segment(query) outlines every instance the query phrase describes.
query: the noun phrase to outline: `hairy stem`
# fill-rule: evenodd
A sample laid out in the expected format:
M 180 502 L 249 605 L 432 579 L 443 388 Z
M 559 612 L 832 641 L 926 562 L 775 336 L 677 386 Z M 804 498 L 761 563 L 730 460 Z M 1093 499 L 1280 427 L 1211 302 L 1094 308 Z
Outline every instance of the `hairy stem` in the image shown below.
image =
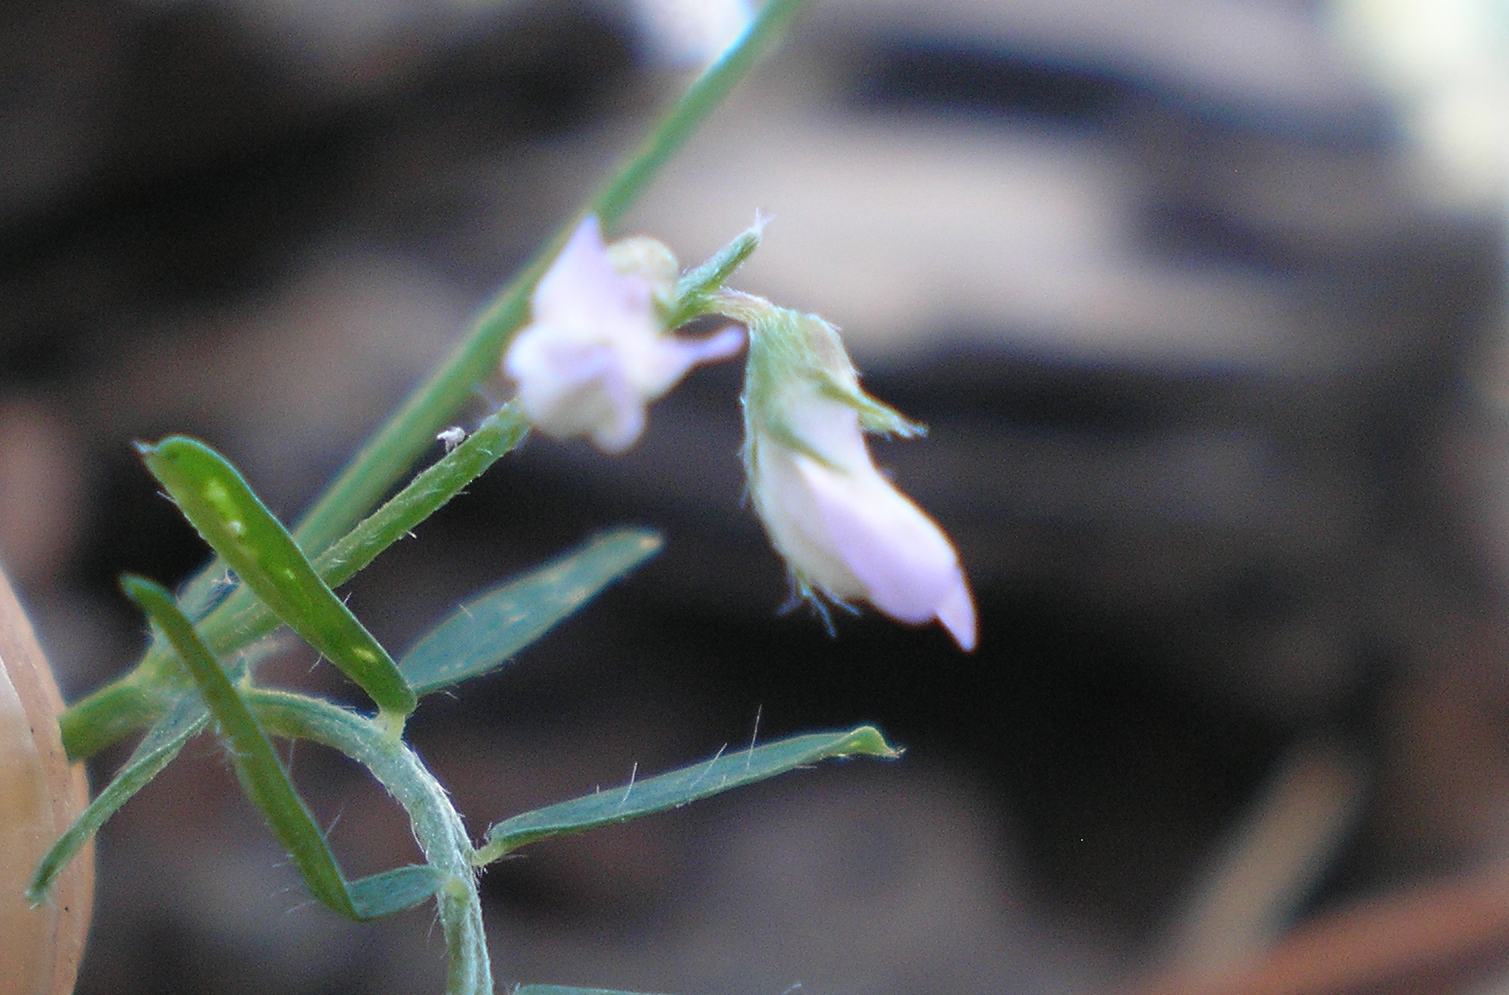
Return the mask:
M 505 345 L 527 316 L 529 294 L 584 214 L 596 214 L 606 228 L 615 223 L 741 79 L 800 9 L 806 0 L 768 0 L 744 34 L 696 81 L 643 144 L 589 200 L 575 218 L 568 220 L 483 311 L 464 340 L 368 441 L 301 519 L 294 533 L 304 549 L 321 551 L 365 512 L 431 442 L 437 429 L 463 404 L 476 384 L 491 374 Z
M 174 698 L 148 677 L 145 668 L 138 667 L 127 674 L 97 689 L 64 711 L 59 720 L 66 752 L 72 760 L 84 759 L 135 732 L 151 725 L 165 715 L 172 706 Z
M 448 955 L 446 995 L 493 995 L 492 977 L 472 859 L 473 849 L 463 823 L 444 789 L 408 745 L 387 737 L 374 722 L 350 710 L 306 696 L 267 690 L 247 690 L 244 697 L 269 735 L 310 740 L 338 750 L 369 769 L 407 812 L 416 838 L 429 865 L 449 876 L 435 896 Z

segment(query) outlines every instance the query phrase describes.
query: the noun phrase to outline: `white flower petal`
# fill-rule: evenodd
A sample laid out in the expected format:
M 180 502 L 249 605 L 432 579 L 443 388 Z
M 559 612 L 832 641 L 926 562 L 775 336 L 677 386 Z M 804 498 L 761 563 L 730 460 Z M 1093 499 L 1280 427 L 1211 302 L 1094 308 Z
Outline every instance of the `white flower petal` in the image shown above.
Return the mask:
M 612 365 L 599 382 L 601 399 L 605 401 L 611 413 L 605 417 L 598 418 L 588 434 L 600 451 L 610 455 L 619 455 L 631 448 L 642 434 L 646 423 L 644 402 L 627 381 L 620 366 Z
M 698 339 L 678 339 L 691 356 L 694 366 L 723 361 L 734 357 L 744 348 L 745 334 L 743 329 L 736 325 L 731 325 Z
M 867 603 L 901 622 L 918 625 L 938 619 L 966 652 L 975 646 L 974 604 L 953 546 L 936 523 L 874 468 L 867 455 L 863 467 L 832 468 L 766 438 L 757 448 L 754 487 L 755 504 L 774 546 L 797 576 L 833 600 Z
M 837 473 L 802 457 L 797 466 L 816 499 L 815 504 L 833 556 L 858 583 L 864 600 L 883 612 L 905 623 L 920 624 L 936 618 L 940 605 L 951 592 L 959 573 L 958 557 L 938 526 L 919 508 L 872 468 L 862 473 Z
M 744 343 L 743 329 L 730 327 L 701 338 L 658 335 L 644 348 L 625 349 L 625 365 L 637 387 L 647 399 L 658 399 L 683 379 L 692 367 L 725 360 L 737 355 Z
M 502 361 L 503 371 L 517 384 L 519 401 L 532 422 L 545 433 L 561 439 L 587 436 L 603 451 L 617 455 L 633 445 L 644 430 L 646 405 L 671 389 L 694 365 L 729 358 L 742 347 L 743 332 L 730 328 L 698 340 L 665 334 L 649 280 L 635 271 L 620 273 L 614 266 L 594 216 L 582 221 L 539 283 L 532 298 L 532 321 L 515 336 Z M 668 251 L 647 257 L 670 259 Z
M 589 330 L 630 320 L 638 323 L 651 316 L 651 297 L 649 285 L 643 280 L 619 273 L 612 267 L 596 216 L 587 216 L 579 225 L 537 285 L 531 299 L 533 322 Z
M 752 16 L 749 0 L 637 0 L 633 5 L 643 42 L 654 56 L 663 61 L 680 66 L 702 66 L 716 58 L 747 26 Z
M 955 548 L 939 526 L 876 469 L 865 441 L 865 430 L 917 435 L 922 429 L 863 392 L 836 328 L 821 318 L 745 297 L 736 302 L 751 334 L 744 393 L 746 436 L 744 455 L 752 497 L 769 537 L 803 592 L 846 602 L 865 602 L 904 623 L 918 624 L 938 620 L 966 652 L 976 644 L 974 604 Z
M 802 442 L 824 458 L 827 463 L 849 472 L 860 473 L 874 473 L 874 465 L 865 440 L 858 412 L 843 402 L 822 393 L 815 387 L 807 386 L 802 390 L 792 392 L 788 398 L 787 416 Z
M 603 345 L 574 343 L 567 339 L 552 337 L 547 326 L 535 326 L 519 337 L 506 359 L 505 369 L 518 385 L 518 398 L 530 420 L 545 433 L 562 439 L 585 434 L 604 421 L 613 418 L 614 407 L 603 386 L 613 367 L 610 350 Z
M 809 483 L 803 464 L 811 464 L 808 458 L 778 445 L 768 443 L 761 446 L 757 458 L 757 476 L 751 483 L 756 508 L 774 546 L 794 573 L 829 597 L 841 601 L 864 601 L 866 590 L 841 556 L 837 556 L 825 527 L 825 516 L 820 505 L 823 498 Z
M 972 596 L 963 572 L 960 568 L 956 573 L 955 580 L 938 609 L 937 618 L 963 651 L 972 652 L 977 644 L 977 618 Z

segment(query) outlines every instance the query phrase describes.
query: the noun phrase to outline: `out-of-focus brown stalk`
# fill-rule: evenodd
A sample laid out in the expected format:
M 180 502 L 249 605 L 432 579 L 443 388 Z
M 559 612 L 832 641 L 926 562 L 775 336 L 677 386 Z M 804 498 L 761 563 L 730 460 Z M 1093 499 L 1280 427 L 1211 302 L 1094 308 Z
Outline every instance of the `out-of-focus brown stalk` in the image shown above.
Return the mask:
M 0 995 L 66 995 L 73 990 L 92 909 L 94 874 L 92 849 L 80 855 L 58 880 L 50 901 L 34 909 L 23 893 L 41 855 L 87 804 L 87 786 L 82 766 L 69 765 L 56 723 L 63 703 L 48 663 L 5 575 L 0 571 Z
M 1479 872 L 1364 901 L 1300 924 L 1266 952 L 1222 968 L 1191 971 L 1177 969 L 1117 989 L 1142 995 L 1397 995 L 1465 990 L 1471 978 L 1480 977 L 1509 961 L 1509 864 L 1494 864 Z

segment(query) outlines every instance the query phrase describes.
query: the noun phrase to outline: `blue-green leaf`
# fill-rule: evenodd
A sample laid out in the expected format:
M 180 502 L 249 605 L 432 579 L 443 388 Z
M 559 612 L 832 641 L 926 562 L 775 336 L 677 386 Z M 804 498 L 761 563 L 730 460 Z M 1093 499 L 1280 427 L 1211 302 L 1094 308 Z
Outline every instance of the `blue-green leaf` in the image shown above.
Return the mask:
M 591 539 L 577 549 L 468 602 L 414 645 L 399 663 L 400 672 L 417 694 L 425 694 L 485 673 L 499 666 L 580 608 L 605 587 L 659 551 L 662 542 L 654 532 L 642 529 L 622 529 Z
M 139 446 L 146 464 L 201 535 L 279 618 L 328 658 L 370 695 L 391 723 L 401 724 L 401 718 L 411 712 L 417 700 L 388 654 L 324 582 L 279 520 L 267 509 L 240 474 L 223 456 L 197 440 L 172 436 L 155 445 Z
M 438 869 L 427 865 L 408 865 L 349 882 L 349 895 L 357 920 L 371 920 L 400 912 L 426 901 L 445 883 L 446 875 Z
M 480 867 L 520 847 L 545 838 L 574 833 L 667 810 L 828 758 L 861 755 L 892 759 L 900 755 L 873 726 L 863 726 L 848 731 L 802 735 L 751 749 L 741 749 L 731 754 L 720 751 L 712 759 L 651 778 L 640 780 L 508 818 L 489 829 L 486 845 L 478 850 L 475 861 Z

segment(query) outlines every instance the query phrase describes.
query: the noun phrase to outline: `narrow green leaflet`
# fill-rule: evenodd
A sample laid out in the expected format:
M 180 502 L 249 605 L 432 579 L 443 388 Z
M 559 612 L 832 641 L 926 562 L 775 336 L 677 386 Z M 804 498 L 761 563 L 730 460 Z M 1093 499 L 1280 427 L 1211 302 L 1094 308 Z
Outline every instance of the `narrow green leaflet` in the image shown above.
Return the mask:
M 409 909 L 431 898 L 445 882 L 447 876 L 436 868 L 426 865 L 406 865 L 347 883 L 350 902 L 355 911 L 354 918 L 363 921 L 380 918 Z
M 423 695 L 495 669 L 577 610 L 609 584 L 659 551 L 662 542 L 656 533 L 642 529 L 622 529 L 594 538 L 574 550 L 529 573 L 468 602 L 415 644 L 398 665 L 402 674 L 417 694 Z
M 618 990 L 535 984 L 518 986 L 511 995 L 653 995 L 653 993 L 638 993 Z
M 517 447 L 528 432 L 529 423 L 518 408 L 511 404 L 488 416 L 466 440 L 418 475 L 398 493 L 312 561 L 317 575 L 331 588 L 339 587 L 369 565 L 378 555 L 404 537 L 452 499 L 505 454 Z M 272 630 L 279 620 L 243 586 L 209 615 L 199 627 L 206 641 L 215 652 L 228 652 Z
M 707 761 L 658 776 L 599 791 L 580 798 L 517 815 L 493 826 L 488 832 L 486 845 L 478 850 L 474 863 L 481 867 L 518 848 L 541 839 L 578 832 L 671 809 L 826 759 L 856 755 L 893 759 L 900 755 L 873 726 L 862 726 L 849 731 L 808 734 L 749 749 L 741 749 L 731 754 L 722 751 Z
M 351 678 L 375 700 L 389 725 L 397 729 L 418 700 L 387 653 L 321 579 L 282 524 L 257 497 L 242 476 L 225 458 L 203 443 L 183 437 L 170 437 L 155 445 L 138 446 L 148 468 L 171 495 L 189 521 L 273 612 Z
M 166 691 L 156 698 L 155 710 L 159 717 L 109 783 L 44 856 L 28 891 L 29 898 L 36 903 L 42 900 L 58 874 L 105 822 L 174 759 L 186 743 L 204 729 L 209 720 L 209 713 L 192 681 L 186 677 L 187 689 L 180 691 Z M 229 670 L 230 680 L 239 681 L 260 659 L 277 651 L 276 642 L 265 642 L 242 650 L 237 661 Z M 181 669 L 176 656 L 169 654 L 165 659 Z
M 209 716 L 197 695 L 187 693 L 164 718 L 154 725 L 112 780 L 91 802 L 43 857 L 28 888 L 28 897 L 34 904 L 43 901 L 56 878 L 84 845 L 115 812 L 148 783 L 176 757 L 186 743 L 203 729 Z
M 344 583 L 445 504 L 506 453 L 515 448 L 528 432 L 528 422 L 512 404 L 487 417 L 462 444 L 435 462 L 379 508 L 313 561 L 320 578 L 333 589 Z M 151 722 L 142 718 L 151 697 L 140 686 L 151 683 L 142 676 L 182 670 L 169 649 L 158 640 L 149 651 L 141 668 L 93 693 L 66 710 L 59 724 L 70 760 L 85 759 L 116 740 Z M 243 584 L 197 625 L 211 651 L 222 656 L 237 651 L 276 628 L 280 619 Z M 193 617 L 194 592 L 180 593 L 179 606 Z
M 184 662 L 227 744 L 237 776 L 249 798 L 264 813 L 275 836 L 289 853 L 311 892 L 329 907 L 355 920 L 369 919 L 399 911 L 429 897 L 444 882 L 444 875 L 427 867 L 404 867 L 349 884 L 344 877 L 319 827 L 295 789 L 267 737 L 234 684 L 198 636 L 168 590 L 141 577 L 123 577 L 122 588 L 162 632 Z
M 757 219 L 755 224 L 738 235 L 705 262 L 683 274 L 677 284 L 675 308 L 667 321 L 668 326 L 674 329 L 695 318 L 714 311 L 716 307 L 715 294 L 727 280 L 759 246 L 764 223 Z

